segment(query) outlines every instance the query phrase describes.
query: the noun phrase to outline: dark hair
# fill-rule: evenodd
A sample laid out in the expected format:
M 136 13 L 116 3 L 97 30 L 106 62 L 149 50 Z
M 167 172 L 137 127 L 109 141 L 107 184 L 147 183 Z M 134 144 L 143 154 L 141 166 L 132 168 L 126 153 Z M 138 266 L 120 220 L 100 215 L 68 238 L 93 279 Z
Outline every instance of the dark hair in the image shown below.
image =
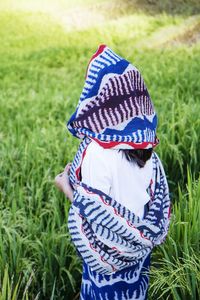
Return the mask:
M 153 148 L 148 148 L 150 149 L 121 149 L 118 151 L 122 151 L 128 161 L 136 163 L 140 168 L 144 167 L 147 160 L 150 159 L 151 156 L 153 152 Z

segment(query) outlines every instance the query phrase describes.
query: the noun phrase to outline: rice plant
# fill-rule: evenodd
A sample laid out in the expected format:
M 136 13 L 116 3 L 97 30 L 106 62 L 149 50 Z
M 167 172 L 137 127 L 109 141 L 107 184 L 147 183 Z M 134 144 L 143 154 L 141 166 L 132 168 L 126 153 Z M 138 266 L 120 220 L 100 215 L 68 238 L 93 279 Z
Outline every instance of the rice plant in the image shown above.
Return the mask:
M 185 15 L 174 15 L 166 13 L 151 14 L 127 8 L 128 2 L 123 7 L 123 11 L 112 3 L 113 10 L 110 16 L 104 10 L 104 5 L 112 5 L 102 0 L 98 13 L 102 15 L 104 23 L 96 23 L 86 28 L 68 26 L 49 10 L 52 6 L 56 11 L 61 2 L 48 1 L 48 11 L 37 12 L 34 5 L 39 8 L 40 3 L 35 1 L 6 1 L 0 4 L 0 164 L 0 299 L 36 299 L 67 300 L 78 299 L 82 271 L 81 262 L 71 242 L 67 227 L 69 203 L 54 187 L 54 176 L 61 171 L 67 162 L 72 160 L 77 148 L 79 141 L 70 136 L 66 129 L 66 123 L 76 106 L 83 86 L 85 70 L 90 57 L 100 43 L 105 43 L 115 51 L 129 60 L 140 70 L 143 75 L 158 114 L 158 136 L 161 142 L 156 150 L 163 161 L 168 178 L 173 205 L 173 220 L 168 237 L 164 245 L 154 251 L 152 265 L 152 284 L 151 295 L 165 299 L 198 299 L 199 269 L 197 262 L 199 250 L 199 185 L 197 181 L 200 169 L 200 149 L 198 143 L 200 129 L 199 112 L 200 108 L 199 95 L 200 77 L 199 79 L 200 47 L 199 42 L 192 45 L 184 43 L 177 47 L 153 43 L 153 37 L 172 27 L 178 32 L 188 24 L 197 24 L 199 16 L 190 18 Z M 81 0 L 77 2 L 83 7 L 93 2 Z M 66 2 L 64 9 L 71 9 L 72 5 Z M 169 275 L 169 286 L 165 274 Z M 178 268 L 179 277 L 175 277 Z M 154 268 L 159 263 L 159 269 Z M 187 281 L 187 288 L 183 287 Z
M 179 195 L 178 199 L 173 206 L 173 212 L 172 221 L 169 234 L 164 244 L 156 250 L 154 254 L 155 258 L 154 259 L 155 265 L 153 264 L 151 271 L 151 275 L 152 283 L 150 288 L 152 299 L 157 299 L 196 300 L 200 298 L 200 234 L 199 230 L 200 226 L 200 205 L 199 201 L 200 197 L 200 178 L 196 181 L 192 181 L 191 173 L 188 170 L 188 176 L 187 191 L 182 191 L 179 187 Z
M 24 290 L 23 291 L 21 295 L 20 294 L 20 287 L 23 283 L 23 280 L 20 276 L 18 279 L 15 285 L 14 280 L 14 274 L 10 279 L 8 269 L 8 265 L 6 265 L 5 269 L 3 274 L 2 274 L 0 282 L 1 282 L 0 289 L 0 299 L 3 300 L 23 300 L 30 299 L 28 290 L 30 285 L 31 285 L 33 279 L 34 273 L 32 272 L 28 280 L 25 284 Z M 34 297 L 34 300 L 36 300 L 39 298 L 39 294 Z M 31 298 L 33 299 L 33 295 Z
M 152 299 L 171 299 L 182 300 L 191 299 L 198 300 L 200 293 L 200 267 L 199 262 L 200 258 L 199 253 L 195 253 L 192 249 L 189 254 L 185 254 L 183 258 L 175 258 L 170 260 L 165 258 L 158 262 L 156 268 L 152 266 L 151 274 L 152 278 L 152 284 L 150 285 L 150 289 L 152 293 Z

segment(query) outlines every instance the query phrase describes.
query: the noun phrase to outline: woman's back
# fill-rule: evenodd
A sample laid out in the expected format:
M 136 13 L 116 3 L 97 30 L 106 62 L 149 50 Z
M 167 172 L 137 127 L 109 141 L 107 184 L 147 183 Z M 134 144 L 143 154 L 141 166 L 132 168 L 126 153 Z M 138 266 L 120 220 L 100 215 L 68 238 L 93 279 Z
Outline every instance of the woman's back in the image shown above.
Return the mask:
M 92 187 L 102 191 L 113 198 L 118 202 L 124 205 L 141 218 L 144 216 L 144 205 L 150 200 L 149 195 L 147 192 L 152 176 L 153 169 L 152 162 L 152 157 L 148 160 L 143 168 L 141 168 L 135 163 L 127 160 L 123 152 L 112 149 L 103 149 L 97 142 L 93 141 L 88 145 L 83 161 L 81 169 L 82 181 L 83 182 Z

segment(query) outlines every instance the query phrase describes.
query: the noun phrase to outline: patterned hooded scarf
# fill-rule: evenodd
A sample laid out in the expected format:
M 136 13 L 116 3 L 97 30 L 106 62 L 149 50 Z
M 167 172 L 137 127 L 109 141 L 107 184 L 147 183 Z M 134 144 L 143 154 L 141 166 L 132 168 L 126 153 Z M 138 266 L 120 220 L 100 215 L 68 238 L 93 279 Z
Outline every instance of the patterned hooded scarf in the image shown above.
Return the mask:
M 126 60 L 115 53 L 105 45 L 100 45 L 98 49 L 91 59 L 88 65 L 85 78 L 85 82 L 76 111 L 69 120 L 68 124 L 68 128 L 71 133 L 78 138 L 89 137 L 97 141 L 102 147 L 106 148 L 125 149 L 138 148 L 142 149 L 156 146 L 158 142 L 156 135 L 157 117 L 149 94 L 143 79 L 139 71 L 131 64 Z
M 154 147 L 158 142 L 156 138 L 156 130 L 157 118 L 149 94 L 139 71 L 127 61 L 116 54 L 105 45 L 101 45 L 90 61 L 86 74 L 86 81 L 76 110 L 68 122 L 68 128 L 73 135 L 83 139 L 73 161 L 70 172 L 70 182 L 74 189 L 74 199 L 69 211 L 68 224 L 69 231 L 78 253 L 93 271 L 103 274 L 109 274 L 134 265 L 139 272 L 153 247 L 162 243 L 167 235 L 170 221 L 170 201 L 167 181 L 162 164 L 156 153 L 153 151 L 153 172 L 149 188 L 149 197 L 148 208 L 142 220 L 127 208 L 101 191 L 87 185 L 81 182 L 81 165 L 86 149 L 93 138 L 104 148 L 125 149 Z

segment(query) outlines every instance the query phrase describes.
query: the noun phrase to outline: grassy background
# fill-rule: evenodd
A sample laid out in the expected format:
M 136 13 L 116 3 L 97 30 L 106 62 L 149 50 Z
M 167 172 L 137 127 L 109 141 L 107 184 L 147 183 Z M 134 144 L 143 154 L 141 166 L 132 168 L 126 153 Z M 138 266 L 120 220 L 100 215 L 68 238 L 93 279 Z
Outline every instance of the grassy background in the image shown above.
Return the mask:
M 158 114 L 158 135 L 160 142 L 157 151 L 163 161 L 169 181 L 173 204 L 173 217 L 169 235 L 164 245 L 155 249 L 152 263 L 150 299 L 199 299 L 200 294 L 199 245 L 200 239 L 199 232 L 200 224 L 199 212 L 200 182 L 199 184 L 200 158 L 199 138 L 200 128 L 199 110 L 200 82 L 199 74 L 200 54 L 200 17 L 198 13 L 198 1 L 108 1 L 76 1 L 76 5 L 70 1 L 6 1 L 0 5 L 0 174 L 0 300 L 9 299 L 9 292 L 13 299 L 77 299 L 81 280 L 81 264 L 71 243 L 67 228 L 68 202 L 55 188 L 53 182 L 54 177 L 75 154 L 79 141 L 68 134 L 65 124 L 76 107 L 83 86 L 85 70 L 89 59 L 100 43 L 105 43 L 115 51 L 132 62 L 142 73 Z

